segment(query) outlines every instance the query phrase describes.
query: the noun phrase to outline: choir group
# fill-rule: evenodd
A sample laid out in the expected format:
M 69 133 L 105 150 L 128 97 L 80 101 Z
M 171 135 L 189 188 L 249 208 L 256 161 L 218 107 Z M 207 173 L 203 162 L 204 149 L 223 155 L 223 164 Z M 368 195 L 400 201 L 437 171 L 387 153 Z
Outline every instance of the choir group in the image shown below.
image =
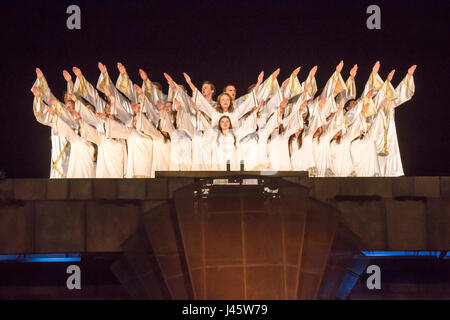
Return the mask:
M 31 90 L 34 95 L 33 110 L 38 122 L 51 127 L 51 178 L 134 178 L 155 177 L 155 171 L 217 170 L 282 171 L 307 171 L 310 177 L 345 176 L 401 176 L 403 172 L 395 125 L 395 109 L 404 102 L 410 100 L 415 91 L 413 75 L 416 65 L 411 67 L 401 82 L 394 88 L 391 83 L 395 71 L 391 71 L 384 82 L 378 73 L 380 63 L 376 62 L 361 95 L 357 99 L 355 81 L 357 65 L 352 68 L 346 82 L 341 75 L 343 64 L 342 60 L 323 88 L 318 91 L 315 76 L 317 67 L 313 67 L 303 83 L 298 78 L 300 66 L 280 86 L 277 80 L 279 69 L 264 80 L 264 72 L 260 73 L 255 84 L 251 85 L 245 95 L 237 98 L 235 86 L 229 83 L 213 101 L 216 89 L 213 83 L 204 81 L 199 91 L 187 74 L 182 73 L 191 93 L 182 85 L 175 82 L 168 74 L 164 74 L 169 86 L 167 94 L 163 94 L 161 84 L 151 81 L 143 70 L 139 70 L 143 86 L 134 85 L 122 63 L 118 63 L 119 76 L 115 84 L 110 78 L 106 67 L 99 62 L 100 76 L 95 87 L 84 77 L 80 68 L 74 67 L 75 83 L 68 71 L 62 71 L 68 86 L 63 101 L 58 100 L 52 93 L 41 70 L 36 68 L 37 79 Z

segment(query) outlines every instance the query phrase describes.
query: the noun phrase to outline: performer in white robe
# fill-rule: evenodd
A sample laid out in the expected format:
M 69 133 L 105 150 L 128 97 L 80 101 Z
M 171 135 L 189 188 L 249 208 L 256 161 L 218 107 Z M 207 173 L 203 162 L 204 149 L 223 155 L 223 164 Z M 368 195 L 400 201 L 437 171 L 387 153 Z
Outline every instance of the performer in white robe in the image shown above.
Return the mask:
M 126 178 L 148 178 L 152 177 L 153 144 L 152 138 L 136 130 L 137 116 L 134 119 L 132 129 L 119 122 L 111 119 L 108 120 L 108 133 L 111 138 L 120 139 L 126 139 L 127 143 L 127 161 Z M 138 105 L 131 104 L 135 109 L 136 113 L 140 112 Z
M 65 137 L 56 135 L 58 134 L 52 128 L 50 136 L 51 144 L 52 145 L 51 150 L 50 178 L 66 178 L 70 152 L 70 144 Z M 50 99 L 55 97 L 54 96 L 49 88 L 46 80 L 42 72 L 39 68 L 36 68 L 36 72 L 37 78 L 33 86 L 32 91 L 34 95 L 33 106 L 33 112 L 38 122 L 47 126 L 51 126 L 48 121 L 47 111 L 43 105 L 43 102 L 50 106 Z M 60 106 L 56 111 L 60 113 L 64 112 Z
M 280 121 L 280 125 L 275 128 L 270 134 L 267 145 L 269 164 L 269 169 L 275 171 L 287 171 L 292 170 L 289 147 L 289 138 L 303 126 L 303 121 L 298 108 L 296 107 L 288 117 Z M 276 114 L 272 115 L 282 118 L 289 99 L 285 98 L 282 102 Z M 306 102 L 302 105 L 306 105 Z
M 111 137 L 111 124 L 108 118 L 104 114 L 98 113 L 98 115 L 105 123 L 105 134 L 98 131 L 93 127 L 89 125 L 84 121 L 80 121 L 81 129 L 81 133 L 83 138 L 94 143 L 98 146 L 98 151 L 96 173 L 96 178 L 124 178 L 127 166 L 127 153 L 125 140 L 121 139 L 116 139 Z
M 151 123 L 147 117 L 143 116 L 141 111 L 137 116 L 137 122 L 136 126 L 137 130 L 149 136 L 153 139 L 153 152 L 152 173 L 152 177 L 156 176 L 155 175 L 155 171 L 169 171 L 170 167 L 170 159 L 171 143 L 169 133 L 160 129 L 162 125 L 158 124 L 158 129 Z M 161 117 L 164 118 L 164 110 L 161 110 Z
M 379 164 L 380 164 L 381 175 L 394 177 L 404 175 L 396 131 L 395 118 L 395 109 L 403 103 L 411 99 L 414 94 L 415 89 L 413 76 L 416 66 L 416 64 L 409 69 L 407 74 L 395 90 L 393 88 L 391 84 L 393 73 L 392 71 L 379 91 L 375 99 L 375 104 L 379 107 L 380 103 L 382 103 L 384 99 L 388 100 L 386 107 L 384 110 L 385 114 L 384 123 L 384 133 L 378 141 L 377 146 Z
M 208 117 L 212 119 L 211 127 L 216 128 L 218 124 L 218 120 L 224 115 L 227 115 L 230 119 L 232 123 L 232 127 L 236 129 L 239 127 L 239 118 L 240 118 L 254 107 L 258 105 L 256 95 L 261 84 L 264 75 L 262 71 L 258 77 L 258 81 L 252 91 L 251 96 L 252 98 L 247 99 L 236 108 L 234 106 L 232 97 L 226 93 L 219 95 L 217 99 L 217 108 L 212 107 L 204 97 L 199 92 L 192 82 L 189 76 L 185 72 L 184 75 L 185 79 L 193 92 L 193 99 L 199 109 L 205 113 Z M 165 75 L 170 85 L 173 80 L 165 74 Z
M 79 130 L 73 130 L 62 118 L 58 117 L 54 111 L 47 106 L 49 112 L 53 114 L 52 126 L 58 134 L 64 136 L 71 143 L 71 147 L 67 174 L 67 178 L 95 178 L 96 176 L 95 172 L 96 164 L 96 148 L 92 143 L 85 140 L 80 135 L 75 132 Z M 78 112 L 71 108 L 71 111 L 77 119 L 82 120 Z M 82 131 L 82 128 L 78 129 Z
M 339 177 L 356 176 L 350 152 L 351 142 L 360 135 L 359 125 L 350 126 L 347 131 L 344 118 L 343 107 L 347 97 L 341 96 L 339 108 L 333 119 L 332 124 L 333 136 L 330 143 L 330 168 L 334 175 Z
M 302 124 L 297 131 L 289 139 L 289 147 L 291 162 L 291 166 L 292 170 L 297 171 L 308 171 L 309 177 L 313 177 L 317 176 L 317 168 L 315 164 L 312 148 L 312 137 L 314 132 L 310 129 L 310 116 L 308 108 L 306 105 L 307 101 L 305 101 L 298 112 L 300 113 L 301 117 Z M 307 112 L 303 112 L 304 109 Z
M 380 125 L 372 125 L 369 129 L 369 125 L 366 119 L 365 113 L 370 106 L 366 102 L 360 115 L 358 116 L 353 125 L 359 128 L 360 135 L 352 141 L 350 149 L 353 165 L 357 176 L 361 177 L 363 176 L 367 177 L 380 176 L 380 170 L 378 160 L 376 145 L 376 138 L 380 130 Z M 375 124 L 379 124 L 378 120 Z
M 226 170 L 228 162 L 230 165 L 230 170 L 240 170 L 240 162 L 242 159 L 239 141 L 243 136 L 247 135 L 252 128 L 248 127 L 242 127 L 234 131 L 230 119 L 227 115 L 223 115 L 219 120 L 219 125 L 216 134 L 212 143 L 212 164 L 213 170 Z

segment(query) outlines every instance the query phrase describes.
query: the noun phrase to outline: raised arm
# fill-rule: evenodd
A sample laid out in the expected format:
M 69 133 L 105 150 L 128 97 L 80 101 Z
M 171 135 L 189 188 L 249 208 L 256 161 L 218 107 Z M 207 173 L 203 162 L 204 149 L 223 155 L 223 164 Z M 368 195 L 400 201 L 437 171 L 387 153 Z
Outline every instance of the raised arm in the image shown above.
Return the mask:
M 105 113 L 105 108 L 106 102 L 100 97 L 96 89 L 86 79 L 83 75 L 81 70 L 77 67 L 73 67 L 72 69 L 77 78 L 74 85 L 73 93 L 78 96 L 82 97 L 94 106 L 97 112 Z
M 415 90 L 415 87 L 413 75 L 415 70 L 417 66 L 413 64 L 409 69 L 407 74 L 403 79 L 400 84 L 396 87 L 395 91 L 397 95 L 397 99 L 395 99 L 392 103 L 393 107 L 397 107 L 405 102 L 410 100 L 414 94 Z
M 132 129 L 127 127 L 121 123 L 115 120 L 111 119 L 107 119 L 105 122 L 106 136 L 110 138 L 123 139 L 127 139 L 130 137 L 131 131 Z
M 132 104 L 136 104 L 138 101 L 138 94 L 136 91 L 132 81 L 131 81 L 124 65 L 120 62 L 119 63 L 118 61 L 117 66 L 119 72 L 119 76 L 116 82 L 116 88 L 121 92 L 130 100 Z
M 190 119 L 190 114 L 184 111 L 181 105 L 180 101 L 177 100 L 179 99 L 174 98 L 174 104 L 177 110 L 176 122 L 177 124 L 177 129 L 183 130 L 187 132 L 191 137 L 192 138 L 194 134 L 194 127 Z

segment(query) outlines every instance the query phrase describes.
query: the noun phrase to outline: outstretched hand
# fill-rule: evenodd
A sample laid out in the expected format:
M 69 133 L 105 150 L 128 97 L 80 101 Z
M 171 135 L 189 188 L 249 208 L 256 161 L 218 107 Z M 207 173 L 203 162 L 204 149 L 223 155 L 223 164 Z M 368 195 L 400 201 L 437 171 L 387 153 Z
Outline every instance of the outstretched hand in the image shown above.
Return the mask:
M 258 87 L 263 81 L 264 75 L 264 71 L 260 71 L 262 72 L 258 75 L 257 82 Z
M 289 83 L 290 78 L 286 78 L 288 79 L 284 80 L 281 86 L 280 90 L 282 91 L 286 88 Z
M 82 73 L 80 69 L 77 67 L 73 67 L 72 70 L 77 77 L 82 77 Z
M 337 66 L 336 68 L 336 72 L 340 73 L 342 70 L 344 63 L 342 59 Z
M 314 77 L 317 71 L 318 66 L 314 66 L 310 71 L 309 73 L 309 77 L 312 78 Z
M 142 95 L 143 93 L 142 89 L 136 84 L 133 85 L 135 91 L 139 94 L 137 95 Z
M 165 77 L 170 87 L 173 89 L 175 88 L 175 84 L 173 80 L 170 75 L 169 75 L 166 73 L 164 73 L 164 77 Z
M 149 78 L 148 77 L 145 71 L 141 69 L 139 69 L 139 72 L 142 80 L 145 81 Z
M 98 62 L 98 67 L 101 73 L 103 74 L 107 72 L 107 69 L 105 65 L 103 64 L 101 63 L 103 62 Z
M 366 95 L 367 98 L 371 98 L 374 92 L 374 89 L 371 89 Z
M 293 78 L 297 77 L 297 76 L 301 69 L 300 65 L 299 67 L 296 68 L 292 73 L 292 77 L 295 77 Z
M 356 75 L 358 67 L 356 63 L 350 71 L 350 75 L 351 79 L 354 79 Z
M 377 74 L 379 70 L 380 66 L 380 61 L 376 61 L 376 63 L 374 65 L 372 69 L 372 73 L 375 74 Z
M 43 73 L 40 68 L 36 68 L 35 70 L 37 78 L 40 79 L 44 76 Z
M 118 62 L 117 65 L 117 67 L 119 71 L 122 75 L 125 74 L 126 74 L 126 69 L 121 62 Z
M 33 86 L 31 90 L 31 91 L 37 100 L 40 96 L 40 92 L 39 89 L 35 86 Z
M 276 79 L 278 76 L 280 72 L 280 68 L 277 69 L 273 72 L 271 76 L 272 76 L 272 79 Z
M 391 71 L 387 77 L 387 81 L 390 82 L 391 82 L 395 72 L 395 69 Z
M 417 65 L 415 65 L 411 66 L 408 70 L 408 74 L 412 76 L 414 74 L 415 70 L 417 67 Z
M 184 75 L 185 81 L 189 84 L 193 83 L 192 82 L 190 76 L 186 73 L 183 72 L 183 77 Z
M 72 78 L 68 71 L 67 70 L 63 70 L 63 73 L 62 71 L 63 76 L 67 83 L 68 82 L 72 82 Z

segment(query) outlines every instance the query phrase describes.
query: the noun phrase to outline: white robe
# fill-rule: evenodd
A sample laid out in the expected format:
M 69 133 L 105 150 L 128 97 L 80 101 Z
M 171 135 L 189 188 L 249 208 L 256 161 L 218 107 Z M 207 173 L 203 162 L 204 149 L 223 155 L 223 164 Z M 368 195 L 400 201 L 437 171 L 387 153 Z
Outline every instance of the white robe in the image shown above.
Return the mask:
M 108 125 L 109 121 L 106 122 L 106 135 L 97 131 L 97 130 L 87 124 L 83 121 L 81 122 L 82 136 L 85 139 L 98 145 L 98 151 L 96 173 L 96 178 L 123 178 L 125 175 L 127 164 L 127 153 L 125 140 L 121 139 L 109 138 L 110 130 L 110 125 Z
M 56 117 L 54 122 L 54 126 L 59 135 L 64 136 L 71 144 L 69 161 L 67 173 L 67 178 L 96 178 L 96 162 L 95 152 L 96 154 L 95 146 L 90 142 L 82 138 L 67 124 L 60 118 Z
M 362 177 L 362 176 L 369 177 L 376 176 L 380 176 L 380 171 L 375 141 L 375 130 L 376 126 L 373 126 L 368 130 L 366 121 L 361 114 L 355 122 L 354 125 L 359 126 L 359 129 L 364 131 L 365 135 L 361 138 L 356 138 L 358 139 L 352 141 L 350 149 L 351 153 L 352 162 L 357 176 Z
M 52 128 L 50 136 L 51 144 L 50 178 L 66 178 L 68 168 L 70 153 L 70 144 L 64 136 L 59 136 L 55 128 Z M 34 98 L 33 103 L 33 112 L 37 121 L 42 124 L 51 127 L 51 122 L 52 116 L 45 108 L 43 93 L 41 91 L 42 98 L 38 99 Z M 39 78 L 35 84 L 38 87 L 43 87 L 47 88 L 46 94 L 48 99 L 53 96 L 48 88 L 42 84 L 46 79 L 39 81 Z
M 392 177 L 400 176 L 404 175 L 396 130 L 395 119 L 395 110 L 398 106 L 412 98 L 415 89 L 413 76 L 407 75 L 396 88 L 394 94 L 392 86 L 384 85 L 375 99 L 377 107 L 379 107 L 387 94 L 388 97 L 388 101 L 384 111 L 385 117 L 383 118 L 384 122 L 385 135 L 382 134 L 381 143 L 378 143 L 378 158 L 380 166 L 381 175 Z
M 155 171 L 169 171 L 170 167 L 170 159 L 171 143 L 170 139 L 165 139 L 162 133 L 153 126 L 149 119 L 144 116 L 141 113 L 137 115 L 137 124 L 136 126 L 137 130 L 149 136 L 153 139 L 153 160 L 152 164 L 151 177 L 155 177 Z
M 109 130 L 109 134 L 111 138 L 122 139 L 126 139 L 128 152 L 127 157 L 127 161 L 126 178 L 148 178 L 152 176 L 151 168 L 152 170 L 153 150 L 153 140 L 149 137 L 138 131 L 134 128 L 130 128 L 114 120 L 108 120 Z

